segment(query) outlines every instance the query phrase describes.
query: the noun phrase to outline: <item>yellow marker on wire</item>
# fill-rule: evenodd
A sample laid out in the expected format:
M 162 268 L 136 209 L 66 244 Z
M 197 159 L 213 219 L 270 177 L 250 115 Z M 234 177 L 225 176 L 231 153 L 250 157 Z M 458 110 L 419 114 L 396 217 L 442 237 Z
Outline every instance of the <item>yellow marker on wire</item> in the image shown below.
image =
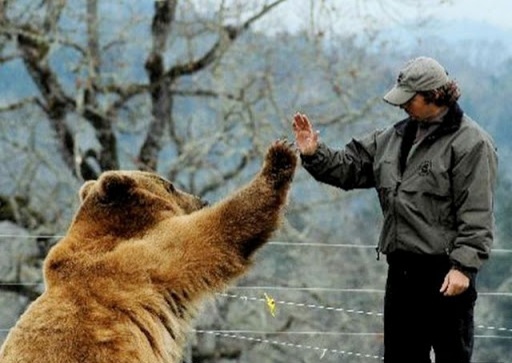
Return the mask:
M 275 317 L 276 309 L 276 304 L 274 299 L 270 296 L 265 293 L 264 294 L 268 308 L 269 311 L 272 316 Z

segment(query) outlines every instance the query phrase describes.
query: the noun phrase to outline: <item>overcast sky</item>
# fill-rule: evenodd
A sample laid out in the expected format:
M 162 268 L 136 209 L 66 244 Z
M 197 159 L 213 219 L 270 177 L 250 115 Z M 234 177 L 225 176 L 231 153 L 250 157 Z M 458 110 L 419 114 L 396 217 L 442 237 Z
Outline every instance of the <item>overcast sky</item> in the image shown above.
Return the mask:
M 487 22 L 496 26 L 507 29 L 512 29 L 512 20 L 511 16 L 512 10 L 512 0 L 455 0 L 434 11 L 433 13 L 436 17 L 462 19 L 468 19 Z
M 337 29 L 343 31 L 351 29 L 357 31 L 362 23 L 362 19 L 372 19 L 369 23 L 377 27 L 382 26 L 389 26 L 391 22 L 398 20 L 406 21 L 426 18 L 435 19 L 471 20 L 490 24 L 505 29 L 512 30 L 512 0 L 342 0 L 325 0 L 315 4 L 323 4 L 323 12 L 319 19 L 334 13 L 343 15 L 335 20 Z M 260 26 L 266 30 L 278 31 L 284 27 L 291 31 L 301 27 L 311 25 L 311 18 L 307 15 L 311 14 L 310 0 L 289 0 L 274 10 L 271 17 L 266 21 L 261 22 Z M 331 7 L 336 8 L 336 12 L 328 11 Z

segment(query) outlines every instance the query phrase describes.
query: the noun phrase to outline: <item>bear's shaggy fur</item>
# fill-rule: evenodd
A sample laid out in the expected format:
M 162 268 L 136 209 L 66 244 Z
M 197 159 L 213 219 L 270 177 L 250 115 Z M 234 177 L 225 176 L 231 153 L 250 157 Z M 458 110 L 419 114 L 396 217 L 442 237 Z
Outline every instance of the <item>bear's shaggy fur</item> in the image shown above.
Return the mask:
M 103 173 L 97 181 L 85 182 L 80 191 L 81 205 L 65 237 L 52 248 L 44 263 L 45 292 L 32 303 L 9 334 L 0 351 L 0 363 L 179 363 L 187 332 L 200 303 L 207 295 L 221 290 L 249 268 L 251 255 L 268 240 L 271 234 L 277 229 L 297 163 L 297 155 L 287 143 L 278 140 L 268 149 L 263 167 L 257 176 L 246 186 L 213 206 L 206 206 L 201 199 L 178 190 L 169 182 L 152 173 L 133 171 L 112 171 Z

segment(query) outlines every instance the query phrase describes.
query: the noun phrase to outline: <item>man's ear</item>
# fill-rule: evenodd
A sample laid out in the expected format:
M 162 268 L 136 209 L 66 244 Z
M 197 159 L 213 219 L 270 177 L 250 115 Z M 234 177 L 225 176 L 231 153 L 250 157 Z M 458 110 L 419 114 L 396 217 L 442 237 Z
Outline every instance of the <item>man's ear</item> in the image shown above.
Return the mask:
M 79 191 L 80 202 L 83 203 L 85 199 L 89 194 L 96 181 L 93 180 L 89 180 L 83 184 Z
M 118 202 L 128 197 L 130 190 L 136 187 L 136 181 L 129 176 L 120 174 L 116 172 L 104 172 L 100 177 L 98 181 L 99 185 L 98 190 L 98 197 L 102 203 Z

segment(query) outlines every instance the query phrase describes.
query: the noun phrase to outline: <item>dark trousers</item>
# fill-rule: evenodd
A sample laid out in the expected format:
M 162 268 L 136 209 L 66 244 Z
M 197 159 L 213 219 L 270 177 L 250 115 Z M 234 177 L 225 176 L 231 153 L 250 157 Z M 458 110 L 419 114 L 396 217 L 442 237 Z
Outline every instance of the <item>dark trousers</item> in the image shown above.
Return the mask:
M 452 297 L 445 297 L 439 292 L 445 276 L 451 267 L 448 256 L 427 256 L 408 253 L 394 252 L 388 256 L 388 272 L 384 305 L 384 363 L 431 363 L 430 350 L 435 350 L 435 363 L 470 363 L 473 346 L 474 323 L 473 318 L 474 307 L 477 295 L 474 284 L 474 275 L 471 279 L 470 287 L 462 294 Z

